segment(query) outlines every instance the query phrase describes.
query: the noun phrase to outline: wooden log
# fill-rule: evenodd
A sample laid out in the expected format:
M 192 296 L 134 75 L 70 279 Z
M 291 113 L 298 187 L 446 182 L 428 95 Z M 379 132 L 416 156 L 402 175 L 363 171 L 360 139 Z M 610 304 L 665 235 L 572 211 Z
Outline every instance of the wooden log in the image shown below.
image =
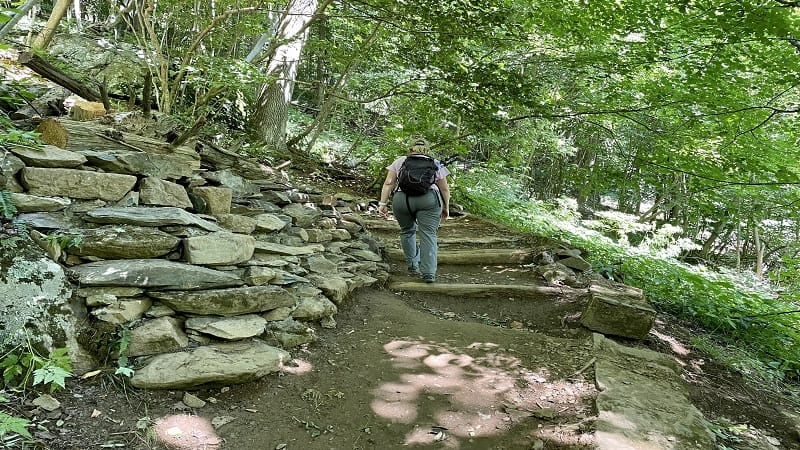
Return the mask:
M 94 91 L 86 86 L 86 82 L 76 80 L 63 72 L 36 54 L 29 52 L 23 52 L 18 59 L 19 63 L 29 68 L 41 76 L 59 85 L 89 101 L 101 102 L 102 98 L 99 93 Z
M 425 283 L 420 280 L 412 282 L 398 282 L 390 283 L 388 288 L 392 290 L 412 292 L 422 292 L 443 295 L 475 298 L 492 297 L 499 295 L 510 296 L 520 296 L 538 298 L 568 295 L 585 294 L 586 290 L 567 287 L 537 286 L 529 285 L 499 285 L 479 284 Z
M 531 263 L 533 259 L 533 251 L 524 249 L 467 249 L 463 250 L 440 250 L 438 253 L 438 264 L 467 265 L 517 264 L 524 264 Z M 387 249 L 387 254 L 391 260 L 400 261 L 404 261 L 404 256 L 401 249 Z

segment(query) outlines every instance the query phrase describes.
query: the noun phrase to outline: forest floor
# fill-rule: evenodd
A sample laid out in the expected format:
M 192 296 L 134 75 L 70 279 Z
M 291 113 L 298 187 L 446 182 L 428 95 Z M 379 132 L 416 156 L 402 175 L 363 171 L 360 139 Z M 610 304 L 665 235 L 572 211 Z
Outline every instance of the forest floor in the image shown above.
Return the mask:
M 55 393 L 62 407 L 47 414 L 18 398 L 16 412 L 32 419 L 37 444 L 27 444 L 23 447 L 67 450 L 112 448 L 139 449 L 169 448 L 154 439 L 153 424 L 168 416 L 212 423 L 214 428 L 182 428 L 203 443 L 183 448 L 247 450 L 316 449 L 388 449 L 406 447 L 445 449 L 592 449 L 595 387 L 591 367 L 591 333 L 577 322 L 584 300 L 563 295 L 558 301 L 532 301 L 520 298 L 467 298 L 394 291 L 378 286 L 362 290 L 339 309 L 336 329 L 320 330 L 319 342 L 292 351 L 294 361 L 282 371 L 250 384 L 216 387 L 190 393 L 207 402 L 203 407 L 189 408 L 183 403 L 184 391 L 142 391 L 124 388 L 107 375 L 68 383 L 68 390 Z M 719 449 L 799 449 L 798 426 L 779 411 L 797 409 L 785 394 L 751 382 L 689 346 L 694 330 L 663 314 L 644 341 L 623 343 L 671 354 L 682 362 L 691 400 L 715 426 Z M 527 267 L 503 266 L 440 266 L 438 283 L 460 282 L 507 284 L 537 282 Z M 439 234 L 445 242 L 451 229 L 465 235 L 508 237 L 506 229 L 489 230 L 481 220 L 457 219 Z M 410 280 L 404 268 L 394 264 L 393 280 Z M 23 449 L 21 441 L 6 445 Z

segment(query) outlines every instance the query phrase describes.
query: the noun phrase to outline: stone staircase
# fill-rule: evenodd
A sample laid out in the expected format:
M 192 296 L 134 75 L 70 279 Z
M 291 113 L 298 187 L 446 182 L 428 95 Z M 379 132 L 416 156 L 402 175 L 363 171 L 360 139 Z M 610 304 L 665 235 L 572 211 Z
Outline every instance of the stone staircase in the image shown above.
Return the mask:
M 486 311 L 496 311 L 495 323 L 514 328 L 522 328 L 527 324 L 536 324 L 532 332 L 588 343 L 594 356 L 580 371 L 594 381 L 596 388 L 594 428 L 595 444 L 600 450 L 685 449 L 714 449 L 714 436 L 707 430 L 702 413 L 689 402 L 681 367 L 672 356 L 627 345 L 645 337 L 653 325 L 656 312 L 646 303 L 640 290 L 624 285 L 587 279 L 579 272 L 568 284 L 559 280 L 549 284 L 544 278 L 537 262 L 543 252 L 559 250 L 551 244 L 527 238 L 479 218 L 465 216 L 444 222 L 439 231 L 439 267 L 436 283 L 428 284 L 406 273 L 398 236 L 399 228 L 395 220 L 369 216 L 362 223 L 382 243 L 385 257 L 393 270 L 387 288 L 393 291 L 409 293 L 424 297 L 429 307 L 479 300 L 486 303 Z M 511 322 L 500 316 L 509 313 L 511 305 L 524 305 L 513 310 L 517 315 Z M 564 252 L 570 258 L 580 258 L 574 249 Z

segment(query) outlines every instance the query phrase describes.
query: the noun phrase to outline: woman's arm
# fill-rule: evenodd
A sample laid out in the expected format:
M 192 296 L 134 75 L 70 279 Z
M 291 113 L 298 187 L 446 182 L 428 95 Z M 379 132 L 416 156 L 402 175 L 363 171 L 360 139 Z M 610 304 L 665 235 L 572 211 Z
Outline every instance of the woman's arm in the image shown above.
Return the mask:
M 394 188 L 394 186 L 397 180 L 397 175 L 394 171 L 389 170 L 382 186 L 381 191 L 379 203 L 379 210 L 382 214 L 386 214 L 388 211 L 388 206 L 387 206 L 389 198 Z
M 436 184 L 440 191 L 443 202 L 441 217 L 444 219 L 450 218 L 449 217 L 450 189 L 446 178 L 443 178 L 436 181 Z

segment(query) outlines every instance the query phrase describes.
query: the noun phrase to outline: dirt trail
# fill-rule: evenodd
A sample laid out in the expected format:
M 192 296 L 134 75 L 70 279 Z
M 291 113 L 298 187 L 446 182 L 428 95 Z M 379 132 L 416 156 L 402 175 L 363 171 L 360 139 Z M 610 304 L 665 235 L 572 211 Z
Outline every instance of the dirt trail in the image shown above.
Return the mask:
M 142 431 L 153 419 L 176 413 L 194 414 L 214 422 L 223 441 L 222 450 L 307 449 L 389 449 L 406 447 L 445 449 L 593 449 L 594 400 L 597 394 L 591 368 L 591 333 L 576 323 L 585 301 L 579 296 L 503 297 L 457 297 L 421 292 L 402 292 L 378 287 L 360 291 L 339 310 L 336 329 L 320 331 L 320 341 L 304 349 L 291 350 L 295 360 L 284 372 L 250 384 L 204 390 L 192 393 L 208 402 L 203 408 L 187 409 L 180 401 L 185 392 L 124 392 L 97 382 L 83 382 L 72 387 L 73 398 L 63 398 L 66 414 L 50 449 L 124 448 L 139 449 L 162 448 Z M 697 355 L 687 356 L 691 372 L 693 400 L 709 419 L 718 417 L 712 412 L 738 414 L 755 430 L 766 429 L 780 438 L 783 448 L 799 448 L 790 424 L 766 408 L 771 399 L 759 397 L 757 391 L 742 389 L 743 383 Z M 470 248 L 470 238 L 478 248 L 537 248 L 543 244 L 518 237 L 503 228 L 468 217 L 449 222 L 441 230 L 442 249 Z M 542 283 L 528 266 L 518 264 L 440 265 L 437 284 L 459 283 L 536 285 Z M 689 338 L 688 330 L 660 320 L 657 332 L 666 338 L 639 343 L 669 353 Z M 375 236 L 396 248 L 394 226 L 370 221 Z M 391 282 L 411 281 L 402 265 L 394 264 Z M 758 445 L 746 440 L 741 448 L 769 448 L 763 433 Z M 735 391 L 735 395 L 723 395 L 724 388 Z

